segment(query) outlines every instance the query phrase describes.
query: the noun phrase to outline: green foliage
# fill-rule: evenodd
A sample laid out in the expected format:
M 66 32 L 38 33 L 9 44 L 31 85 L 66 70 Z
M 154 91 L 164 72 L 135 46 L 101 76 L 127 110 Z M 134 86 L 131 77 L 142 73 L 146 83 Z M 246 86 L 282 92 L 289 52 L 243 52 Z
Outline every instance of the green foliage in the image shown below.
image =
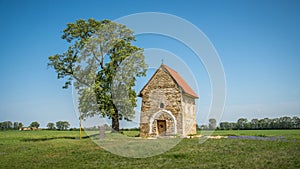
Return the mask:
M 13 129 L 17 129 L 15 130 L 19 129 L 19 123 L 18 122 L 14 122 L 13 125 Z
M 0 130 L 12 130 L 10 129 L 18 130 L 18 129 L 23 127 L 23 124 L 18 122 L 11 123 L 13 122 L 9 121 L 3 121 L 5 122 L 0 122 Z
M 246 118 L 242 118 L 238 119 L 236 123 L 222 122 L 220 124 L 220 129 L 225 130 L 232 129 L 234 130 L 239 129 L 243 130 L 256 129 L 254 130 L 261 129 L 299 129 L 300 127 L 300 118 L 296 116 L 292 117 L 293 118 L 285 116 L 283 117 L 270 119 L 270 118 L 257 119 L 253 119 L 250 121 L 249 122 Z
M 247 119 L 245 118 L 240 118 L 239 120 L 238 118 L 237 125 L 237 129 L 243 129 L 247 127 Z
M 200 128 L 202 130 L 208 130 L 210 128 L 206 125 L 201 125 Z
M 36 127 L 37 128 L 41 125 L 36 121 L 35 121 L 31 123 L 30 126 L 31 127 Z
M 12 123 L 11 121 L 3 121 L 5 122 L 0 122 L 0 129 L 3 130 L 12 129 L 13 128 Z
M 59 130 L 67 130 L 70 126 L 69 122 L 65 121 L 60 121 L 56 122 L 56 128 Z
M 18 129 L 19 127 L 19 129 L 23 127 L 23 123 L 20 122 L 19 125 Z
M 79 109 L 82 114 L 82 118 L 92 117 L 96 115 L 112 118 L 113 122 L 112 127 L 118 131 L 119 129 L 119 119 L 131 120 L 130 119 L 134 113 L 134 108 L 136 105 L 136 92 L 132 89 L 135 84 L 136 77 L 145 76 L 147 66 L 144 61 L 143 49 L 137 47 L 131 44 L 135 39 L 133 32 L 124 25 L 107 20 L 97 21 L 92 18 L 87 21 L 83 20 L 78 20 L 74 23 L 69 23 L 64 31 L 62 38 L 66 40 L 70 45 L 67 51 L 61 54 L 57 54 L 49 57 L 49 61 L 48 66 L 52 67 L 56 71 L 58 79 L 65 77 L 66 81 L 63 88 L 68 88 L 71 84 L 72 80 L 75 80 L 74 85 L 78 92 L 79 98 Z
M 55 124 L 51 122 L 50 121 L 47 125 L 47 128 L 50 130 L 54 130 L 55 128 Z

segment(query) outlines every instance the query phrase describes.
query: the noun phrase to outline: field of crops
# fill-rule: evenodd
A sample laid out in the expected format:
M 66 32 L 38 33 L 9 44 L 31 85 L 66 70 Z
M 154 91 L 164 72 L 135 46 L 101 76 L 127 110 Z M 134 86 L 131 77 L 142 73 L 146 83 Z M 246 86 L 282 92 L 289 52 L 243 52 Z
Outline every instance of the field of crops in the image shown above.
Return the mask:
M 134 158 L 122 157 L 111 153 L 98 146 L 92 139 L 94 138 L 76 139 L 79 135 L 78 131 L 0 131 L 0 168 L 300 168 L 300 130 L 242 130 L 238 131 L 215 131 L 212 135 L 234 136 L 278 137 L 282 139 L 269 140 L 249 139 L 231 139 L 227 138 L 217 139 L 209 139 L 202 143 L 199 142 L 199 138 L 187 139 L 183 139 L 174 147 L 168 151 L 162 154 L 146 158 Z M 124 132 L 124 134 L 135 136 L 137 132 Z M 204 131 L 200 134 L 206 134 Z

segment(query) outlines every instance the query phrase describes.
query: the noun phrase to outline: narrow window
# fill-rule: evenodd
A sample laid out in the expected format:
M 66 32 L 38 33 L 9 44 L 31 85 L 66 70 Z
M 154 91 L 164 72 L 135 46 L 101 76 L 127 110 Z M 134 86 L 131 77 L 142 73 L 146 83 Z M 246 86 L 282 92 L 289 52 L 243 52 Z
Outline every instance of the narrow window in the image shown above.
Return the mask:
M 164 108 L 164 103 L 160 103 L 160 108 Z

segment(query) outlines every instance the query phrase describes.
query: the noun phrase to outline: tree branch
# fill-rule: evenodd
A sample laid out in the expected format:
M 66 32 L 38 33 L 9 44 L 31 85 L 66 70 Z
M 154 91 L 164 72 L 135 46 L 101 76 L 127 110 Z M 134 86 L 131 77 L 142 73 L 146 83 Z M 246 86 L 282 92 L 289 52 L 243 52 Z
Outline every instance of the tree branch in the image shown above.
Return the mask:
M 80 83 L 83 84 L 88 87 L 91 87 L 91 85 L 87 83 L 80 80 L 80 78 L 77 78 L 77 77 L 73 75 L 72 77 Z

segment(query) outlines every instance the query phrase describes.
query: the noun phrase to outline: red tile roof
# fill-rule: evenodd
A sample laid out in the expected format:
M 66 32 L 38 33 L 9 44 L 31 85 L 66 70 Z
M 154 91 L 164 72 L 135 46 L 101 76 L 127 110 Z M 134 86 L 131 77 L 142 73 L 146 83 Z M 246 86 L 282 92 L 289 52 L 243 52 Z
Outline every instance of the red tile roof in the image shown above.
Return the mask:
M 187 94 L 193 96 L 191 97 L 199 98 L 198 96 L 192 89 L 184 80 L 176 71 L 167 66 L 163 64 L 160 66 L 163 67 L 166 71 L 167 69 L 167 71 L 176 82 L 183 90 L 183 92 Z

